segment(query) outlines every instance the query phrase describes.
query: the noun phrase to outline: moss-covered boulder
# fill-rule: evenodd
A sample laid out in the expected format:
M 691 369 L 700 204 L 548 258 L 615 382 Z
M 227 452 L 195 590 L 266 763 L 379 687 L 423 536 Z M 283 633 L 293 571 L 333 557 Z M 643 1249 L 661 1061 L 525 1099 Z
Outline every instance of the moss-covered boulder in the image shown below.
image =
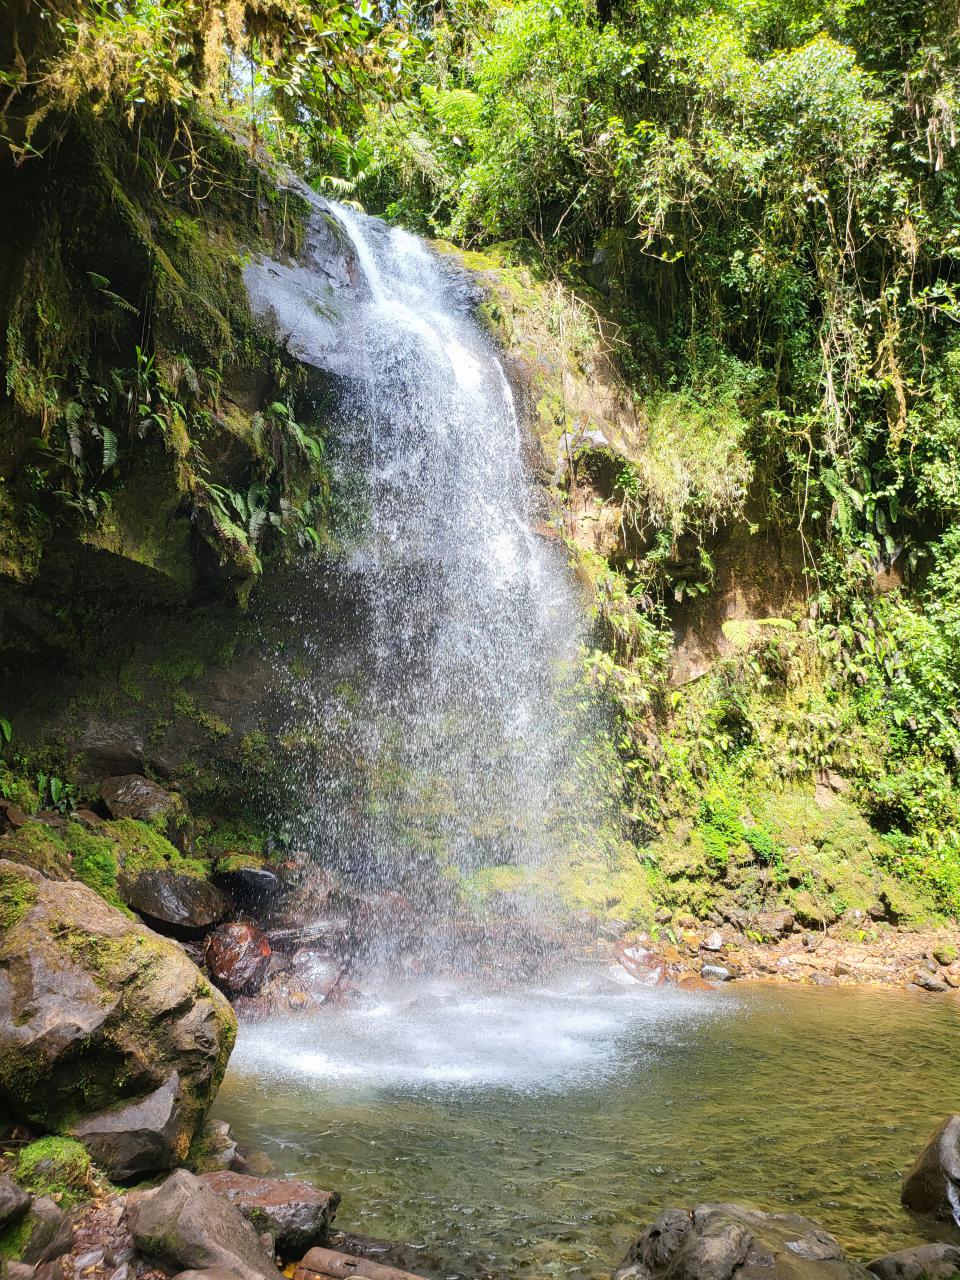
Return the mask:
M 26 865 L 52 879 L 81 881 L 115 907 L 132 906 L 138 909 L 136 888 L 142 877 L 157 873 L 168 874 L 181 883 L 187 879 L 204 882 L 210 867 L 201 859 L 186 856 L 150 823 L 129 817 L 97 823 L 94 829 L 83 821 L 68 821 L 55 827 L 33 820 L 0 838 L 0 858 Z
M 181 950 L 111 906 L 82 883 L 51 881 L 32 868 L 0 859 L 0 1104 L 34 1128 L 78 1136 L 99 1166 L 116 1179 L 131 1179 L 172 1166 L 184 1158 L 221 1080 L 235 1037 L 236 1021 L 228 1002 L 211 986 Z

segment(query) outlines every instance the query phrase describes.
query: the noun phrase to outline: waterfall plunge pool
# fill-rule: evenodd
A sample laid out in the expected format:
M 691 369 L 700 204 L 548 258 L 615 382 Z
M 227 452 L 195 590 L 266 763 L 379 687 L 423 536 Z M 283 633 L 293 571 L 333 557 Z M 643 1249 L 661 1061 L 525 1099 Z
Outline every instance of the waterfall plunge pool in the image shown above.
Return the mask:
M 279 1171 L 343 1193 L 338 1228 L 409 1243 L 417 1271 L 451 1280 L 482 1274 L 595 1280 L 609 1275 L 637 1233 L 662 1207 L 723 1199 L 807 1214 L 836 1235 L 851 1253 L 865 1260 L 935 1235 L 960 1241 L 950 1227 L 926 1228 L 899 1206 L 900 1179 L 931 1130 L 960 1100 L 960 1003 L 954 998 L 849 988 L 738 987 L 707 994 L 615 987 L 586 977 L 518 994 L 474 995 L 439 985 L 395 994 L 365 1008 L 244 1025 L 215 1110 L 242 1144 L 267 1152 Z

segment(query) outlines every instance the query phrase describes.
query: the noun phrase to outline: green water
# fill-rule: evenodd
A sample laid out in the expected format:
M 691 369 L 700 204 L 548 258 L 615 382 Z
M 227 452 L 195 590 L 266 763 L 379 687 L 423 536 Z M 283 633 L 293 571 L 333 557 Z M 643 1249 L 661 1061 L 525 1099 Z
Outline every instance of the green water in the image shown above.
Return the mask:
M 818 1220 L 863 1260 L 936 1234 L 900 1209 L 900 1178 L 935 1123 L 960 1105 L 960 999 L 832 988 L 742 988 L 695 996 L 666 991 L 617 991 L 585 981 L 521 997 L 464 998 L 450 993 L 389 1001 L 365 1011 L 246 1027 L 216 1108 L 242 1142 L 266 1150 L 280 1171 L 302 1175 L 344 1194 L 338 1227 L 413 1243 L 420 1269 L 448 1280 L 486 1270 L 512 1277 L 566 1277 L 584 1280 L 607 1276 L 637 1233 L 662 1207 L 719 1199 L 802 1212 Z

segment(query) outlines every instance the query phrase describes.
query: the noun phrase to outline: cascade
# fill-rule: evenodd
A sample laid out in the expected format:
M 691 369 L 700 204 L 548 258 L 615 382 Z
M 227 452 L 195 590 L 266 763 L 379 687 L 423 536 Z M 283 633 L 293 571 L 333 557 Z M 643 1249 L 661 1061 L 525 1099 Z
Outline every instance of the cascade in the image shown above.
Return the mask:
M 326 237 L 334 215 L 351 263 L 348 282 L 332 292 L 320 268 L 283 269 L 252 281 L 251 294 L 263 312 L 265 296 L 297 357 L 337 370 L 337 391 L 329 449 L 333 491 L 350 511 L 338 554 L 304 579 L 292 624 L 302 646 L 299 662 L 284 668 L 283 697 L 290 728 L 320 747 L 296 755 L 290 822 L 294 843 L 364 887 L 404 894 L 425 915 L 441 913 L 457 879 L 486 867 L 543 868 L 582 818 L 585 794 L 574 773 L 583 716 L 576 710 L 574 681 L 585 616 L 558 541 L 535 531 L 543 515 L 509 381 L 492 342 L 476 317 L 477 292 L 467 275 L 410 234 L 343 207 L 318 202 L 313 230 Z

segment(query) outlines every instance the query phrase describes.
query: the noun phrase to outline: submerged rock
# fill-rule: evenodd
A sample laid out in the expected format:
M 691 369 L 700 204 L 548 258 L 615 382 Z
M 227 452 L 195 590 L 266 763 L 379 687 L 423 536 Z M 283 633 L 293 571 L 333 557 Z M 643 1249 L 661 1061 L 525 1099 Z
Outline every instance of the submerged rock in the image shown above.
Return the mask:
M 78 882 L 52 882 L 30 868 L 0 859 L 0 1103 L 18 1119 L 53 1133 L 71 1127 L 113 1178 L 163 1170 L 184 1157 L 220 1082 L 235 1038 L 236 1020 L 227 1000 L 207 982 L 178 945 L 157 936 Z
M 881 1257 L 868 1264 L 868 1270 L 881 1280 L 951 1280 L 960 1275 L 960 1247 L 939 1242 L 925 1244 L 909 1248 Z
M 264 933 L 251 924 L 233 923 L 218 927 L 209 937 L 205 953 L 206 964 L 215 982 L 228 992 L 240 994 L 255 994 L 265 978 L 272 954 L 271 946 Z
M 230 898 L 216 886 L 198 877 L 165 870 L 145 871 L 123 888 L 123 900 L 149 923 L 161 932 L 169 932 L 179 937 L 188 938 L 199 937 L 226 916 L 231 907 Z
M 956 1220 L 960 1203 L 960 1113 L 954 1113 L 945 1119 L 928 1141 L 914 1165 L 905 1177 L 901 1192 L 901 1202 L 914 1212 L 933 1215 L 946 1220 Z
M 766 1214 L 733 1204 L 703 1204 L 691 1210 L 669 1209 L 660 1214 L 628 1252 L 613 1280 L 731 1280 L 762 1275 L 765 1280 L 872 1280 L 864 1266 L 846 1257 L 837 1240 L 813 1222 L 797 1214 Z
M 180 1168 L 154 1190 L 130 1195 L 128 1204 L 127 1222 L 135 1244 L 147 1256 L 178 1270 L 224 1269 L 240 1280 L 278 1280 L 278 1270 L 264 1248 L 255 1229 L 229 1201 L 218 1195 L 198 1177 Z
M 201 1180 L 215 1192 L 229 1200 L 257 1230 L 269 1232 L 273 1237 L 279 1250 L 287 1257 L 299 1257 L 308 1249 L 324 1240 L 340 1203 L 340 1193 L 320 1190 L 298 1179 L 286 1180 L 254 1176 L 236 1172 L 213 1172 L 202 1175 Z

